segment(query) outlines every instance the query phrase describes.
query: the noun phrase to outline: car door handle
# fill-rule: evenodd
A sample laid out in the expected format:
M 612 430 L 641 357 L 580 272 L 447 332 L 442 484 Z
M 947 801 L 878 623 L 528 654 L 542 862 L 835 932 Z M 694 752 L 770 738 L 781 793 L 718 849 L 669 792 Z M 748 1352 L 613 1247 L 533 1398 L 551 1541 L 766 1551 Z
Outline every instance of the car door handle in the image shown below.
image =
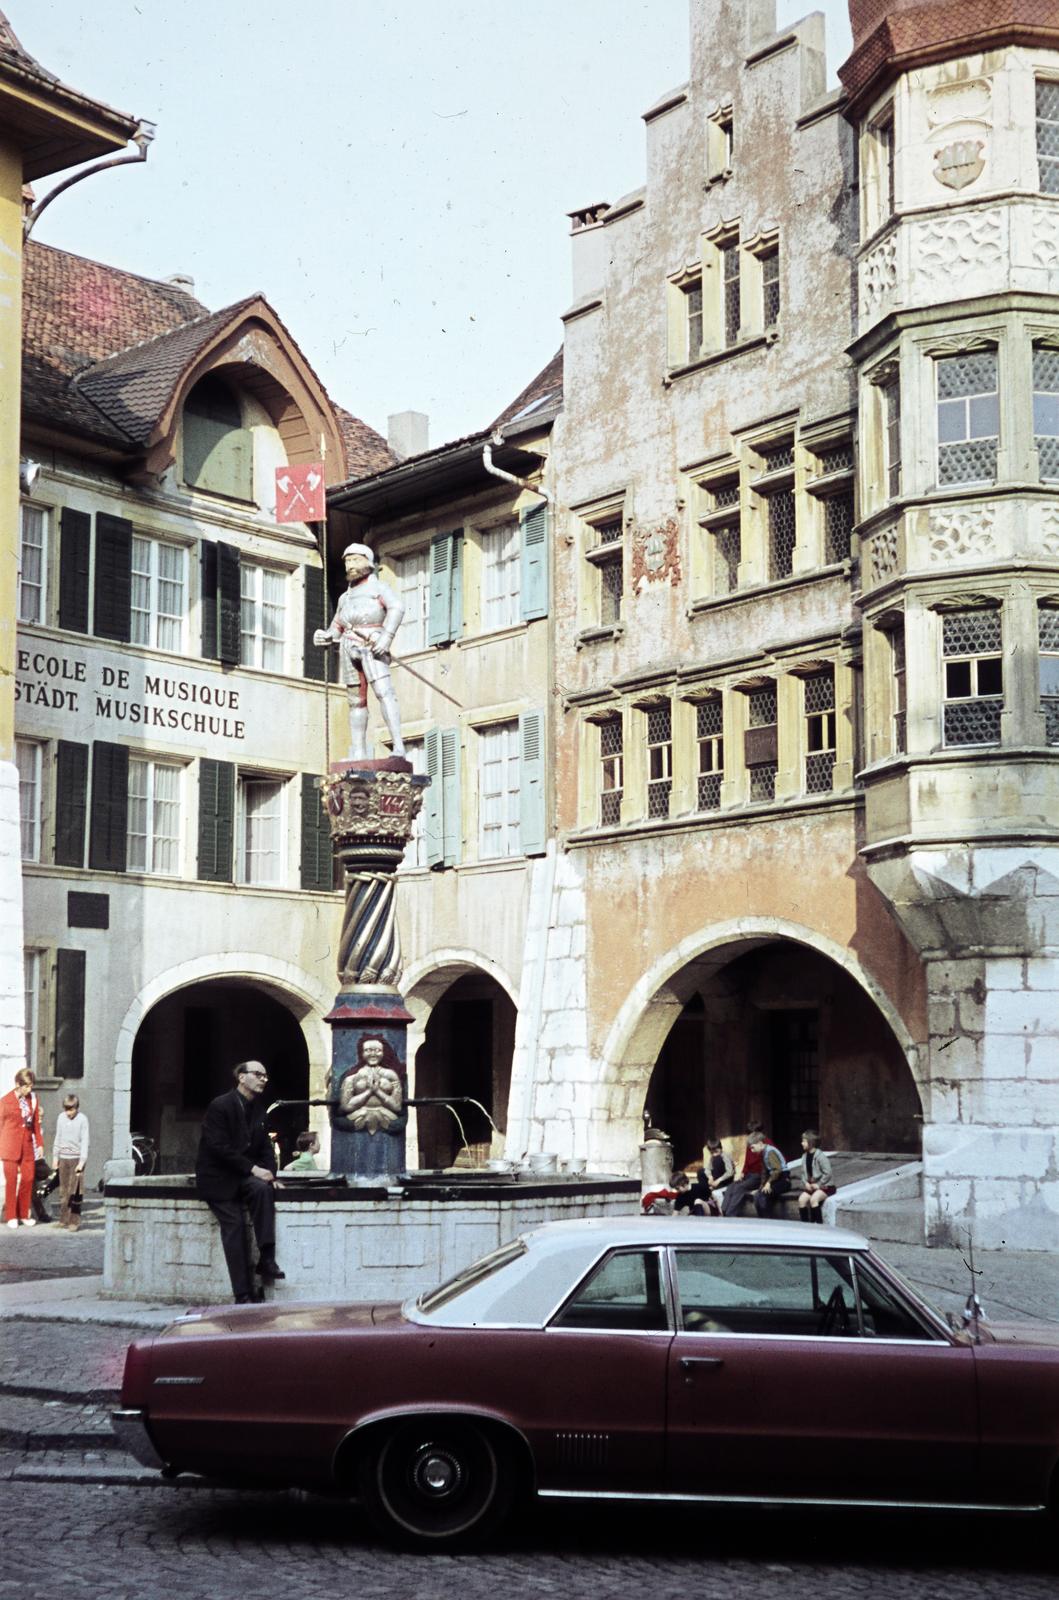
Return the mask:
M 723 1366 L 723 1359 L 716 1357 L 681 1357 L 680 1361 L 681 1369 L 690 1377 L 696 1369 L 715 1369 Z

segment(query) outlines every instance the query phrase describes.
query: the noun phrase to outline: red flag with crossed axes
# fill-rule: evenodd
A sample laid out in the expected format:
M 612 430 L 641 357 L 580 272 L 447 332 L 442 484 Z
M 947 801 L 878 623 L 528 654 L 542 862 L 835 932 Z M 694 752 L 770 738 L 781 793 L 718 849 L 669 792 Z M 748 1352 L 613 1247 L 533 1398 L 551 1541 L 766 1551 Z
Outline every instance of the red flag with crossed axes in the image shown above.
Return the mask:
M 280 524 L 298 522 L 324 521 L 326 513 L 324 470 L 322 462 L 304 465 L 289 465 L 276 468 L 276 522 Z

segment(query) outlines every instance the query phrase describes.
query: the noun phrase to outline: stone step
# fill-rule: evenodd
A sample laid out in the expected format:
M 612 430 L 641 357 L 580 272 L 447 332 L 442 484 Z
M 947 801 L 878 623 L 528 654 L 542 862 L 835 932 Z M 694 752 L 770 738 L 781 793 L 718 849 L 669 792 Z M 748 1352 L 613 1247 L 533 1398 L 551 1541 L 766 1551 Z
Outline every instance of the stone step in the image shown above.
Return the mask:
M 923 1205 L 920 1198 L 881 1200 L 873 1205 L 837 1207 L 836 1224 L 867 1236 L 873 1241 L 902 1243 L 920 1245 L 924 1243 Z

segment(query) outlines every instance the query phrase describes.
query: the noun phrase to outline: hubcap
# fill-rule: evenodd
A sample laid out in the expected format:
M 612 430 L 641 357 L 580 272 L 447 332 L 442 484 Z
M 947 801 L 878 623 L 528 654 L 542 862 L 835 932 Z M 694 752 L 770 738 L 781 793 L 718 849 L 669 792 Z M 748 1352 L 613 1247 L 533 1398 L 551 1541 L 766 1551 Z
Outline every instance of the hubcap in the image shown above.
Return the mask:
M 413 1466 L 413 1482 L 419 1491 L 430 1498 L 437 1499 L 452 1495 L 459 1487 L 463 1478 L 463 1471 L 456 1457 L 434 1445 L 429 1445 L 422 1450 Z

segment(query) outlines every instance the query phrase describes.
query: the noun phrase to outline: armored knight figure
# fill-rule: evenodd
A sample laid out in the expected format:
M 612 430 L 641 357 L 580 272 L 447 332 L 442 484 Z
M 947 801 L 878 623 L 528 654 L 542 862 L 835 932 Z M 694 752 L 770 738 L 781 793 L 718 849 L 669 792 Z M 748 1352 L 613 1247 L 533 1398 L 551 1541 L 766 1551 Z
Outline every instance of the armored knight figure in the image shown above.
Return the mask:
M 368 759 L 367 734 L 368 719 L 367 686 L 370 681 L 392 741 L 393 755 L 404 756 L 405 750 L 401 734 L 399 710 L 390 675 L 390 648 L 403 616 L 404 609 L 397 594 L 376 577 L 374 552 L 364 544 L 352 543 L 342 552 L 349 586 L 341 598 L 329 629 L 314 631 L 314 645 L 338 644 L 341 682 L 347 689 L 350 731 L 350 760 Z

